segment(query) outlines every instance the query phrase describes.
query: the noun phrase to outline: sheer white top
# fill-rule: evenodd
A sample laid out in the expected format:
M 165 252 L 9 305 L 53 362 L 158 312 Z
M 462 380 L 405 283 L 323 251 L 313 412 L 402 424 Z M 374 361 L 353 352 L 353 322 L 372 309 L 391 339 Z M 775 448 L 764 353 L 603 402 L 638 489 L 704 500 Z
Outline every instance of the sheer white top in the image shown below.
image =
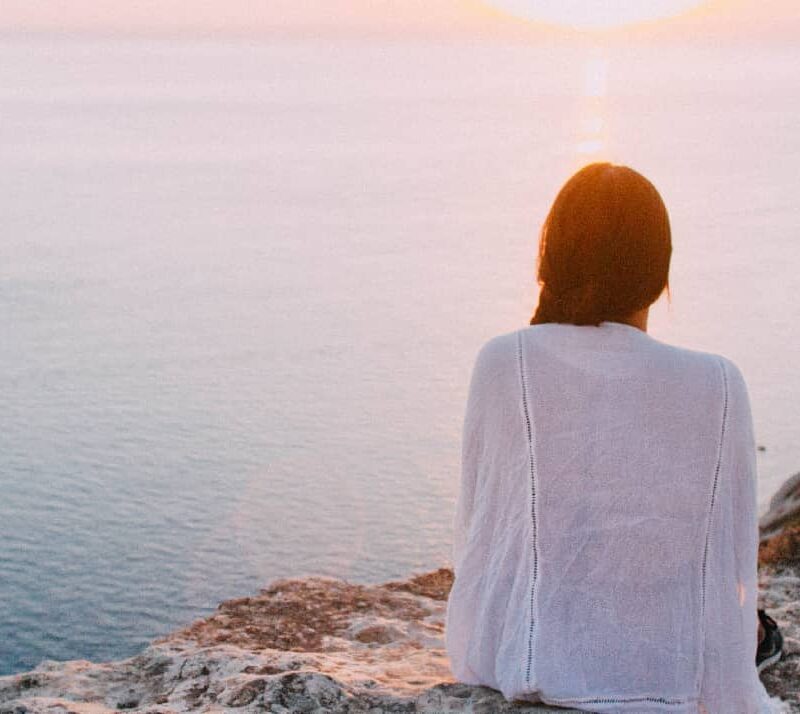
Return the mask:
M 453 555 L 455 581 L 447 604 L 446 645 L 453 673 L 459 681 L 497 688 L 510 700 L 521 699 L 596 712 L 755 714 L 772 711 L 754 665 L 757 640 L 757 525 L 755 447 L 748 393 L 739 369 L 725 357 L 671 346 L 630 325 L 605 321 L 599 327 L 551 324 L 533 326 L 493 338 L 480 350 L 473 371 L 463 429 L 461 482 L 455 513 Z

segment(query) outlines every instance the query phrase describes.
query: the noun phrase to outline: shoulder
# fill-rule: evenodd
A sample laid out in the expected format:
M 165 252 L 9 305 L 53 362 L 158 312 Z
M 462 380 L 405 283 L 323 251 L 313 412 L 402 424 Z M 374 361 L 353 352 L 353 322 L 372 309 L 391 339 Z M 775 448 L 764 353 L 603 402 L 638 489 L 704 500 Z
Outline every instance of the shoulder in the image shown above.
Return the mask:
M 475 370 L 490 373 L 506 369 L 512 364 L 517 353 L 519 341 L 519 329 L 511 332 L 501 334 L 493 337 L 484 343 L 480 348 L 475 359 Z
M 749 420 L 752 419 L 749 392 L 744 376 L 738 366 L 730 358 L 719 356 L 720 363 L 724 378 L 728 410 L 734 418 Z
M 697 381 L 709 386 L 713 384 L 721 385 L 725 398 L 739 404 L 748 404 L 749 400 L 747 385 L 743 373 L 737 364 L 729 357 L 716 353 L 691 349 L 659 342 L 654 340 L 657 349 L 673 366 L 682 371 L 693 374 Z
M 516 411 L 519 405 L 521 380 L 519 365 L 519 338 L 516 331 L 495 336 L 483 343 L 477 353 L 470 381 L 465 420 L 465 428 L 468 432 L 476 428 L 486 429 L 488 434 L 494 434 L 499 425 L 506 425 L 504 429 L 510 439 L 512 434 L 517 434 L 516 430 L 520 424 Z
M 514 389 L 518 378 L 517 367 L 518 335 L 516 331 L 495 336 L 488 340 L 480 347 L 474 360 L 471 381 L 471 391 L 486 394 L 492 394 L 496 396 Z
M 654 352 L 676 366 L 690 369 L 693 368 L 700 372 L 715 372 L 722 375 L 728 381 L 744 382 L 743 377 L 738 366 L 729 357 L 713 352 L 703 351 L 666 343 L 650 337 Z

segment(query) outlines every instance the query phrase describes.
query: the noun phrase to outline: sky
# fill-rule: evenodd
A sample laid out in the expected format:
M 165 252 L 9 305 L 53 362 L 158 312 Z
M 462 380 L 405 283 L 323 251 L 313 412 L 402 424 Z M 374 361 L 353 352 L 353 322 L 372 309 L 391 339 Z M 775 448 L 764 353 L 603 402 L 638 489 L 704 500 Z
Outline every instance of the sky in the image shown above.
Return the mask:
M 57 3 L 47 0 L 3 0 L 0 10 L 0 32 L 6 35 L 35 32 L 139 34 L 164 33 L 225 33 L 303 35 L 337 34 L 457 36 L 478 35 L 524 39 L 556 34 L 571 35 L 573 31 L 515 18 L 478 0 L 260 0 L 73 0 Z M 615 34 L 702 39 L 734 37 L 738 38 L 792 40 L 800 39 L 800 16 L 796 0 L 708 0 L 699 8 L 672 19 L 617 30 Z M 547 5 L 548 0 L 498 0 L 497 5 L 532 4 Z M 601 0 L 568 0 L 573 5 L 597 3 Z M 563 7 L 566 0 L 549 0 L 552 7 Z M 662 5 L 671 0 L 638 0 Z M 620 5 L 630 4 L 630 0 L 610 0 Z M 686 0 L 672 0 L 677 4 L 687 4 Z

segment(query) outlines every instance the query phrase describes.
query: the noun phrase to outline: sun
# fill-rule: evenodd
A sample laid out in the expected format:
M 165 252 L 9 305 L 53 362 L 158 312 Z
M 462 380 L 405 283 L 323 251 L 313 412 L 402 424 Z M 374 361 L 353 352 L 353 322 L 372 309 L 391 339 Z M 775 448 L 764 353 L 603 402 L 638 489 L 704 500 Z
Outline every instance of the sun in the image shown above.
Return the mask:
M 584 30 L 603 30 L 643 22 L 648 22 L 678 15 L 690 9 L 705 4 L 706 0 L 483 0 L 489 5 L 518 17 L 543 22 Z

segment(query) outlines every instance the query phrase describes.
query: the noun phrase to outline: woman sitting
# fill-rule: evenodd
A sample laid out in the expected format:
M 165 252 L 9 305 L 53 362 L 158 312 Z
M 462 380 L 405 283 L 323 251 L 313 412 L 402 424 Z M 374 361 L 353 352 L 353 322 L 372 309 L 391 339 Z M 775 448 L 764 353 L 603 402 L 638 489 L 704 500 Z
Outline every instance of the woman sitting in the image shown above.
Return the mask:
M 497 688 L 507 697 L 595 712 L 754 714 L 771 711 L 769 698 L 758 676 L 756 453 L 748 394 L 741 372 L 729 358 L 666 344 L 647 334 L 648 307 L 667 289 L 672 239 L 667 211 L 655 187 L 640 174 L 624 166 L 592 164 L 579 171 L 561 190 L 543 226 L 539 249 L 539 305 L 528 327 L 492 338 L 479 352 L 473 371 L 463 430 L 462 476 L 456 511 L 453 556 L 455 580 L 447 606 L 446 643 L 453 673 L 459 681 Z M 780 634 L 763 612 L 765 626 L 759 663 L 780 658 Z

